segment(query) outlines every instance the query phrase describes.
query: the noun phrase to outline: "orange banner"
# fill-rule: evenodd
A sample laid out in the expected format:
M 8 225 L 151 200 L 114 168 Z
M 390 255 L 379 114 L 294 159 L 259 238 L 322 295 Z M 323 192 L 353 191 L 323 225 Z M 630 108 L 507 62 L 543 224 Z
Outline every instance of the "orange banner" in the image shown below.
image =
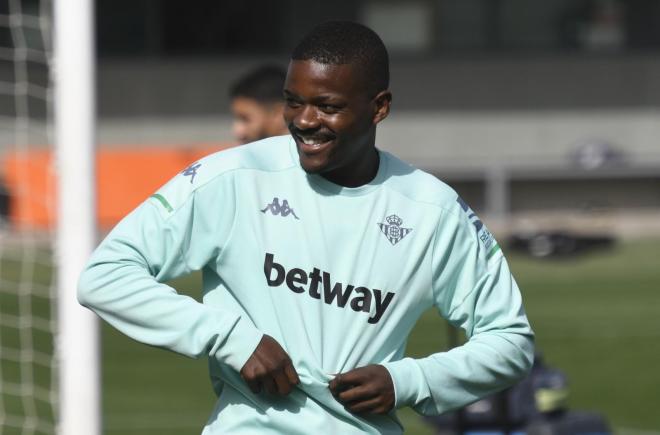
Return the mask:
M 97 215 L 99 228 L 107 230 L 175 175 L 192 163 L 209 154 L 228 147 L 228 144 L 210 144 L 196 147 L 178 147 L 168 146 L 164 148 L 153 147 L 143 148 L 124 146 L 98 150 L 96 161 Z M 9 215 L 11 224 L 19 229 L 26 230 L 36 229 L 41 230 L 52 228 L 55 223 L 55 180 L 56 168 L 51 150 L 32 150 L 26 152 L 12 153 L 3 155 L 0 176 L 5 184 L 10 196 Z

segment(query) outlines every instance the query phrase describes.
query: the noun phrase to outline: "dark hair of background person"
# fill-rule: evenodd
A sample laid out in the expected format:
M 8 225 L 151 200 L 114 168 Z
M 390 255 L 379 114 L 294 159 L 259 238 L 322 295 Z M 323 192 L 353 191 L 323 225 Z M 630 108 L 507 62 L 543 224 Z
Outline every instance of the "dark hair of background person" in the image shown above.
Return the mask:
M 283 67 L 276 65 L 265 65 L 256 68 L 242 76 L 230 86 L 229 93 L 229 97 L 232 99 L 240 97 L 249 98 L 261 103 L 269 103 L 282 102 L 283 98 L 283 88 L 286 75 L 286 71 Z

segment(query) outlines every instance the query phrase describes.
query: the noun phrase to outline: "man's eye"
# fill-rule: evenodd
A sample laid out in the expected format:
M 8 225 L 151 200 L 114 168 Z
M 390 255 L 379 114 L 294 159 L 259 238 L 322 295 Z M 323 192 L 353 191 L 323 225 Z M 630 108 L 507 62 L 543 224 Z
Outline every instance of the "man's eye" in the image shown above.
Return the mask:
M 287 106 L 292 108 L 296 108 L 301 106 L 300 102 L 290 98 L 287 98 L 286 101 Z
M 323 105 L 319 106 L 320 110 L 324 112 L 324 113 L 331 114 L 337 113 L 339 111 L 339 107 L 331 105 Z

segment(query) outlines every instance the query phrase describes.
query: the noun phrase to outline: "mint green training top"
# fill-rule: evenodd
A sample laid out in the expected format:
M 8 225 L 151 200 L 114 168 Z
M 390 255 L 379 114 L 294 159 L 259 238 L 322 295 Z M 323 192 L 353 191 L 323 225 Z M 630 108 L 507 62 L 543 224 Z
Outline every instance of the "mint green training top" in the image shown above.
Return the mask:
M 519 291 L 497 243 L 480 220 L 452 189 L 432 176 L 406 164 L 382 150 L 377 176 L 369 183 L 355 189 L 338 186 L 317 175 L 307 175 L 300 166 L 295 144 L 290 136 L 281 136 L 213 154 L 188 167 L 119 223 L 94 252 L 79 282 L 78 300 L 123 333 L 139 341 L 193 357 L 208 356 L 212 381 L 219 398 L 202 434 L 326 434 L 402 433 L 396 414 L 355 416 L 334 399 L 327 387 L 333 375 L 373 363 L 385 365 L 393 379 L 397 407 L 410 406 L 424 414 L 437 414 L 469 403 L 515 382 L 529 370 L 533 356 L 533 335 L 524 312 Z M 286 398 L 252 393 L 238 373 L 265 333 L 275 338 L 290 356 L 302 382 Z M 430 307 L 436 307 L 442 317 L 464 329 L 469 340 L 460 347 L 418 359 L 403 358 L 407 337 L 420 315 Z M 202 269 L 203 279 L 203 304 L 181 294 L 162 282 Z

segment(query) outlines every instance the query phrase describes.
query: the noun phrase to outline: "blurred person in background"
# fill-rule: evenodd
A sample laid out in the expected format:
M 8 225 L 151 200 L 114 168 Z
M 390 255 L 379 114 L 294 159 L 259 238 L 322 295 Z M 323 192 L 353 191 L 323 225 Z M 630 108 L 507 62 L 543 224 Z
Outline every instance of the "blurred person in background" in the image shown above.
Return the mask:
M 283 110 L 284 104 L 282 91 L 287 70 L 277 65 L 262 65 L 242 75 L 230 88 L 229 93 L 233 123 L 232 128 L 234 137 L 239 143 L 243 144 L 274 136 L 283 135 L 288 133 L 283 117 Z

